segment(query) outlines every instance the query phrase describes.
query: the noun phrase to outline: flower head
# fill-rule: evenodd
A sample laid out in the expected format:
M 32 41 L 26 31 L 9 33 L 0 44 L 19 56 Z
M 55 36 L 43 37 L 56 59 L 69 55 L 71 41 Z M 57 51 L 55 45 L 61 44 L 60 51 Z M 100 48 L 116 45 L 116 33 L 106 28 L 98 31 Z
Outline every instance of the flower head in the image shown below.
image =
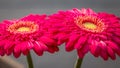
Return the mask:
M 57 45 L 56 40 L 51 37 L 48 32 L 46 27 L 43 26 L 47 23 L 46 20 L 46 15 L 31 15 L 33 14 L 29 15 L 20 19 L 16 20 L 7 20 L 3 21 L 0 25 L 1 26 L 0 31 L 0 41 L 1 39 L 0 46 L 0 55 L 4 55 L 5 54 L 10 55 L 12 52 L 15 57 L 19 57 L 21 54 L 22 52 L 24 55 L 28 55 L 29 51 L 32 49 L 34 50 L 36 54 L 40 56 L 42 55 L 44 51 L 49 51 L 47 52 L 53 53 L 57 51 L 58 51 L 58 49 Z
M 105 60 L 107 60 L 109 57 L 114 60 L 115 58 L 116 60 L 116 54 L 120 56 L 120 24 L 120 19 L 117 18 L 119 17 L 114 16 L 116 15 L 101 12 L 97 13 L 95 12 L 91 9 L 84 9 L 84 8 L 80 10 L 76 8 L 75 9 L 66 11 L 60 11 L 59 13 L 51 15 L 50 18 L 51 20 L 54 25 L 58 25 L 61 27 L 53 27 L 57 29 L 61 32 L 56 35 L 56 36 L 59 40 L 61 43 L 61 41 L 66 43 L 66 50 L 69 51 L 73 51 L 71 50 L 76 49 L 79 57 L 81 58 L 85 57 L 83 56 L 90 51 L 95 57 L 99 57 L 100 56 Z M 61 35 L 61 33 L 64 34 L 64 38 L 66 38 L 66 40 L 60 39 Z

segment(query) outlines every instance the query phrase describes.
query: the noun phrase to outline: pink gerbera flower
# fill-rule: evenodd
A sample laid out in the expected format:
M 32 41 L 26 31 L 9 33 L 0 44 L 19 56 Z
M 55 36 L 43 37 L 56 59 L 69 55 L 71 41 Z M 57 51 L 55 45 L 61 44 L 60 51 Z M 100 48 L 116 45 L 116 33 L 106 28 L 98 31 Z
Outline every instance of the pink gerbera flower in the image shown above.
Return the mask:
M 18 20 L 6 20 L 1 23 L 0 24 L 0 28 L 1 26 L 0 31 L 0 55 L 4 55 L 6 53 L 8 55 L 10 55 L 12 52 L 15 57 L 19 57 L 22 52 L 24 55 L 28 55 L 28 54 L 31 48 L 32 49 L 36 52 L 36 54 L 40 56 L 42 55 L 44 51 L 49 51 L 47 52 L 53 53 L 57 51 L 58 51 L 58 49 L 56 41 L 51 37 L 50 36 L 48 32 L 46 27 L 44 27 L 44 24 L 47 23 L 45 19 L 46 19 L 46 15 L 31 15 L 33 14 L 29 15 Z
M 116 60 L 116 54 L 120 56 L 120 20 L 115 15 L 106 13 L 101 13 L 103 12 L 97 13 L 90 9 L 84 9 L 84 8 L 80 10 L 75 8 L 76 9 L 65 11 L 60 11 L 59 13 L 51 15 L 50 18 L 50 20 L 54 25 L 53 27 L 59 30 L 55 32 L 57 33 L 56 38 L 58 38 L 60 42 L 66 42 L 66 50 L 69 51 L 73 51 L 71 50 L 76 49 L 78 54 L 79 58 L 83 58 L 86 53 L 90 51 L 95 57 L 101 56 L 104 60 L 107 60 L 109 57 L 114 60 L 115 58 Z M 61 37 L 63 38 L 65 39 L 61 39 Z M 56 26 L 57 24 L 57 27 L 54 27 Z M 62 36 L 60 35 L 63 34 Z

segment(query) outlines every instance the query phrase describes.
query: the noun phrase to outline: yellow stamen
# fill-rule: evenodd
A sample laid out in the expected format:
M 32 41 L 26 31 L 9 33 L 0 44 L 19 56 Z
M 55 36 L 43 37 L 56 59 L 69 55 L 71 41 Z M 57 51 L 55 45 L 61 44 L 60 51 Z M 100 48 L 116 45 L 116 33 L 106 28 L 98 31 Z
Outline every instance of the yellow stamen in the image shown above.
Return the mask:
M 21 27 L 16 30 L 20 32 L 25 32 L 30 31 L 30 28 L 28 27 Z
M 87 22 L 83 23 L 84 27 L 90 29 L 96 29 L 98 27 L 96 25 L 90 22 Z

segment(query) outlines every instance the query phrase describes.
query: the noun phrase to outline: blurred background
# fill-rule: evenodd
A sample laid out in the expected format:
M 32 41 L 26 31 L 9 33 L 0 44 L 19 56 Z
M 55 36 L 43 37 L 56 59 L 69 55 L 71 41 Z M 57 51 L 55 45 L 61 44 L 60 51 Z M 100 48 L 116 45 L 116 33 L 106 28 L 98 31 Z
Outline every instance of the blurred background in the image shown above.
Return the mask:
M 49 14 L 47 15 L 57 12 L 59 10 L 66 10 L 74 8 L 80 8 L 78 9 L 85 8 L 90 8 L 97 12 L 100 11 L 111 13 L 116 14 L 114 15 L 120 16 L 120 0 L 0 0 L 0 21 L 4 20 L 5 19 L 15 19 L 20 18 L 27 15 L 32 13 L 37 14 Z M 64 45 L 62 45 L 61 47 L 60 45 L 60 50 L 59 52 L 54 54 L 44 53 L 44 55 L 42 56 L 37 56 L 32 50 L 32 56 L 35 68 L 73 68 L 76 59 L 77 53 L 76 55 L 76 51 L 73 51 L 69 53 L 64 51 Z M 107 61 L 102 60 L 100 57 L 98 58 L 93 57 L 92 55 L 88 53 L 85 57 L 83 61 L 83 63 L 82 68 L 120 68 L 120 57 L 117 56 L 117 59 L 114 61 L 110 59 Z M 20 58 L 15 59 L 12 55 L 11 58 L 17 61 L 22 64 L 23 64 L 24 68 L 28 68 L 27 67 L 26 57 L 22 55 Z

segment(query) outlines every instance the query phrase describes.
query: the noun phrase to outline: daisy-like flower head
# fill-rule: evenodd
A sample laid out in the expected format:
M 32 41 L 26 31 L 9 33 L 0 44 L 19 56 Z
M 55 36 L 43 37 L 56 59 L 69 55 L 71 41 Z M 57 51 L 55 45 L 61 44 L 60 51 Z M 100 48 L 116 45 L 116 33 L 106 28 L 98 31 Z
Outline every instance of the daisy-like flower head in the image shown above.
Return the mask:
M 89 52 L 90 51 L 95 57 L 99 57 L 100 56 L 105 60 L 107 60 L 109 57 L 114 60 L 115 58 L 116 60 L 116 54 L 120 56 L 120 19 L 117 17 L 115 15 L 101 12 L 97 13 L 95 12 L 91 9 L 86 9 L 84 8 L 80 10 L 76 8 L 75 9 L 66 11 L 60 11 L 59 13 L 51 15 L 50 18 L 50 19 L 54 21 L 52 23 L 56 25 L 58 25 L 61 27 L 54 27 L 60 31 L 56 36 L 60 42 L 63 41 L 66 43 L 66 51 L 71 51 L 75 49 L 76 49 L 78 54 L 79 58 L 83 58 L 85 54 Z M 66 40 L 60 38 L 61 36 L 61 32 Z
M 50 36 L 46 27 L 43 26 L 46 24 L 47 24 L 46 19 L 46 15 L 36 15 L 30 14 L 32 15 L 29 15 L 20 19 L 16 20 L 6 20 L 1 23 L 0 24 L 1 28 L 0 29 L 0 55 L 4 56 L 3 55 L 5 54 L 10 55 L 12 52 L 15 57 L 19 57 L 21 54 L 22 52 L 24 55 L 28 55 L 29 51 L 32 49 L 34 50 L 36 54 L 40 56 L 42 55 L 44 51 L 49 51 L 47 52 L 53 53 L 57 51 L 58 51 L 58 49 L 57 45 L 56 40 L 55 40 L 51 37 Z

